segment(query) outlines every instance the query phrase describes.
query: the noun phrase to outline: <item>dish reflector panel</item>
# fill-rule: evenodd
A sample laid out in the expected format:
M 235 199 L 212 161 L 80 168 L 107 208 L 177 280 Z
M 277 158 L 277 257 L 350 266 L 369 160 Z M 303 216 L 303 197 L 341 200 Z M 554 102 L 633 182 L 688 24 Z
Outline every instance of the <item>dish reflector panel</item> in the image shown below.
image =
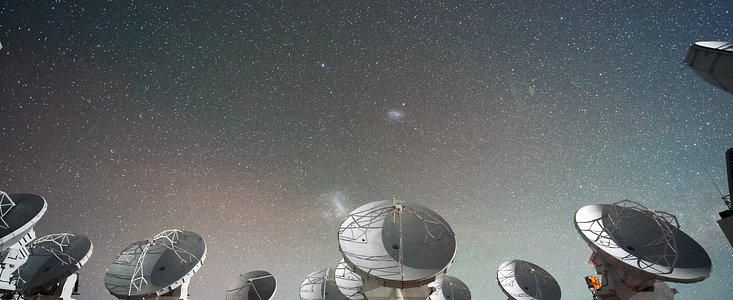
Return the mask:
M 80 270 L 90 257 L 93 251 L 93 246 L 90 240 L 86 236 L 67 233 L 61 233 L 44 236 L 33 241 L 28 247 L 30 255 L 27 261 L 20 270 L 20 277 L 25 284 L 22 291 L 26 295 L 32 295 L 54 290 L 62 282 L 68 277 Z
M 361 276 L 355 273 L 352 267 L 342 259 L 337 266 L 335 270 L 335 281 L 339 290 L 347 299 L 354 300 L 362 300 L 366 299 L 362 291 L 363 282 Z
M 468 287 L 459 279 L 455 277 L 448 275 L 443 275 L 442 283 L 439 289 L 429 296 L 429 300 L 471 300 L 471 293 Z
M 547 271 L 532 263 L 520 260 L 509 260 L 501 264 L 497 271 L 497 280 L 504 293 L 512 299 L 525 300 L 537 299 L 548 300 L 561 299 L 561 291 L 557 282 Z
M 205 259 L 207 247 L 203 238 L 194 232 L 178 230 L 167 230 L 158 234 L 151 239 L 133 243 L 122 251 L 110 266 L 105 275 L 105 286 L 111 294 L 124 300 L 130 297 L 146 297 L 165 294 L 179 287 L 189 280 L 202 265 Z
M 377 201 L 362 206 L 353 211 L 341 225 L 338 233 L 340 249 L 346 261 L 367 276 L 381 280 L 387 283 L 403 287 L 416 286 L 432 282 L 437 274 L 444 271 L 453 259 L 456 252 L 456 243 L 454 233 L 446 221 L 436 213 L 426 207 L 416 204 L 399 204 L 392 201 Z
M 652 212 L 640 204 L 626 200 L 612 205 L 604 204 L 584 206 L 577 211 L 575 217 L 575 225 L 578 232 L 593 250 L 606 263 L 621 266 L 663 281 L 689 283 L 703 280 L 709 276 L 711 268 L 711 260 L 705 250 L 695 241 L 681 230 L 675 216 L 661 211 Z
M 733 95 L 733 43 L 717 41 L 705 41 L 703 42 L 697 42 L 689 48 L 686 59 L 686 63 L 704 80 L 710 84 L 724 90 Z
M 38 222 L 45 213 L 47 209 L 47 204 L 44 198 L 40 196 L 32 194 L 10 194 L 0 191 L 0 251 L 6 250 L 11 246 L 21 240 L 26 234 L 32 230 L 34 225 Z
M 272 298 L 276 291 L 277 284 L 273 275 L 266 271 L 258 270 L 252 271 L 240 275 L 229 287 L 226 294 L 226 300 L 268 300 Z
M 313 272 L 308 275 L 301 285 L 300 290 L 300 300 L 345 300 L 349 299 L 340 292 L 335 280 L 335 269 L 327 268 L 322 270 Z

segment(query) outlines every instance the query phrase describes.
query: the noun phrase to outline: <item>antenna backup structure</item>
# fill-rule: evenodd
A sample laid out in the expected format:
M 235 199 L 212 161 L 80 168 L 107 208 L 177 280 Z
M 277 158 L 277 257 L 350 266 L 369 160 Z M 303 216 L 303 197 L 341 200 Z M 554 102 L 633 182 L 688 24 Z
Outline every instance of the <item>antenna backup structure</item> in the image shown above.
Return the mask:
M 733 205 L 731 202 L 731 191 L 733 191 L 733 148 L 731 148 L 726 151 L 725 155 L 729 193 L 729 194 L 723 196 L 721 191 L 722 199 L 727 207 L 727 209 L 719 213 L 721 220 L 717 221 L 719 226 L 724 234 L 729 243 L 733 246 Z
M 235 281 L 228 287 L 226 294 L 226 300 L 268 300 L 272 299 L 276 291 L 277 285 L 275 278 L 271 273 L 261 270 L 256 270 L 239 275 Z
M 690 67 L 704 80 L 710 84 L 719 88 L 733 95 L 733 43 L 717 41 L 701 41 L 693 44 L 689 49 L 685 60 L 686 64 Z
M 430 296 L 427 300 L 471 300 L 471 293 L 468 287 L 459 279 L 455 277 L 448 275 L 443 275 L 442 284 L 436 287 L 437 288 Z
M 161 299 L 172 299 L 188 300 L 188 288 L 191 278 L 200 268 L 205 260 L 207 247 L 203 238 L 194 232 L 173 229 L 164 231 L 147 240 L 136 242 L 124 249 L 115 259 L 108 269 L 105 276 L 105 286 L 111 294 L 119 299 L 136 300 Z
M 539 266 L 527 261 L 511 259 L 502 263 L 496 271 L 496 280 L 504 293 L 511 300 L 560 300 L 560 286 L 552 275 Z
M 545 270 L 533 263 L 521 260 L 509 260 L 502 263 L 497 270 L 497 281 L 502 290 L 510 300 L 557 300 L 561 299 L 561 290 L 556 280 Z
M 301 300 L 349 300 L 339 289 L 335 280 L 335 270 L 330 268 L 312 272 L 305 279 L 301 284 L 299 294 Z
M 350 213 L 340 227 L 338 234 L 339 244 L 344 260 L 336 269 L 336 282 L 343 294 L 350 299 L 414 299 L 425 300 L 437 287 L 442 285 L 443 276 L 453 260 L 456 252 L 456 242 L 454 234 L 447 222 L 439 215 L 426 207 L 416 204 L 401 204 L 394 201 L 377 201 L 362 206 Z
M 10 194 L 0 191 L 0 294 L 4 297 L 11 297 L 16 294 L 21 283 L 17 274 L 17 269 L 27 261 L 29 253 L 26 247 L 36 236 L 33 228 L 45 213 L 47 209 L 47 205 L 46 201 L 43 197 L 32 194 Z
M 590 205 L 580 208 L 575 215 L 575 226 L 578 232 L 594 252 L 589 261 L 594 265 L 598 275 L 586 277 L 586 281 L 595 299 L 613 300 L 674 299 L 675 290 L 668 287 L 664 282 L 691 283 L 701 281 L 708 277 L 711 270 L 711 260 L 705 250 L 689 236 L 679 229 L 679 224 L 675 216 L 665 212 L 649 210 L 636 202 L 625 200 L 610 205 L 606 204 Z
M 30 255 L 27 261 L 19 270 L 21 280 L 24 284 L 22 288 L 25 299 L 39 300 L 44 299 L 56 299 L 73 300 L 72 295 L 78 287 L 78 274 L 76 274 L 89 259 L 93 251 L 92 243 L 86 236 L 67 233 L 48 235 L 34 240 L 28 247 Z

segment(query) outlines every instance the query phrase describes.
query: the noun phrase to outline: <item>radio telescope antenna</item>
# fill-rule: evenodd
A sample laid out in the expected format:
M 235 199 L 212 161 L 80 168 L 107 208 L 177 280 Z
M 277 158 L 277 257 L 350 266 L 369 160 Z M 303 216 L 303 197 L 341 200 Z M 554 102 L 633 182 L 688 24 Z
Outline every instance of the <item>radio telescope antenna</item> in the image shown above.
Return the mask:
M 575 228 L 593 251 L 590 261 L 595 267 L 602 280 L 594 279 L 586 279 L 595 296 L 601 299 L 640 299 L 635 297 L 657 297 L 653 299 L 674 299 L 674 292 L 664 282 L 691 283 L 702 281 L 710 275 L 711 261 L 706 251 L 695 241 L 681 230 L 676 216 L 660 211 L 651 211 L 639 203 L 626 200 L 611 204 L 586 205 L 575 213 Z
M 348 300 L 348 298 L 341 293 L 335 279 L 335 270 L 331 268 L 328 268 L 310 273 L 302 283 L 300 287 L 300 300 Z
M 342 295 L 343 295 L 350 300 L 366 300 L 365 296 L 362 290 L 364 284 L 361 276 L 353 271 L 353 267 L 351 266 L 342 259 L 336 267 L 334 277 L 338 288 Z
M 708 83 L 733 95 L 733 43 L 717 41 L 702 41 L 694 43 L 689 49 L 685 61 L 695 72 L 699 76 Z
M 546 271 L 533 263 L 521 260 L 509 260 L 502 263 L 497 270 L 497 281 L 503 292 L 512 300 L 559 300 L 561 297 L 561 290 L 556 280 Z
M 46 200 L 40 196 L 32 194 L 10 194 L 0 191 L 0 293 L 14 294 L 22 283 L 17 275 L 18 268 L 24 264 L 28 260 L 29 253 L 26 247 L 36 236 L 35 232 L 33 228 L 46 212 L 47 208 Z
M 26 263 L 19 270 L 21 280 L 25 283 L 22 288 L 23 294 L 28 299 L 42 295 L 54 295 L 62 299 L 70 299 L 78 286 L 78 274 L 76 274 L 90 258 L 93 251 L 92 243 L 86 236 L 67 233 L 48 235 L 34 240 L 28 247 L 30 255 Z
M 350 213 L 340 227 L 338 232 L 339 244 L 345 263 L 350 267 L 340 269 L 350 271 L 357 275 L 363 282 L 358 288 L 366 299 L 385 297 L 427 298 L 431 292 L 426 286 L 441 278 L 453 260 L 456 252 L 456 243 L 454 233 L 446 221 L 435 212 L 419 204 L 399 203 L 394 197 L 392 200 L 372 202 L 358 208 Z M 352 294 L 340 289 L 348 298 Z M 339 268 L 337 268 L 337 284 L 341 287 L 338 277 Z
M 230 284 L 226 294 L 226 300 L 268 300 L 272 299 L 276 291 L 277 286 L 276 281 L 273 275 L 266 271 L 260 270 L 251 271 L 244 274 L 240 274 L 236 280 Z
M 471 300 L 471 294 L 470 290 L 466 285 L 466 284 L 459 279 L 453 276 L 447 275 L 442 275 L 442 282 L 430 296 L 427 300 Z
M 174 229 L 161 232 L 150 239 L 133 243 L 122 251 L 109 267 L 105 276 L 105 286 L 111 294 L 119 299 L 134 299 L 153 298 L 157 296 L 176 296 L 180 299 L 188 299 L 188 288 L 191 278 L 200 268 L 205 260 L 207 247 L 202 237 L 193 232 Z

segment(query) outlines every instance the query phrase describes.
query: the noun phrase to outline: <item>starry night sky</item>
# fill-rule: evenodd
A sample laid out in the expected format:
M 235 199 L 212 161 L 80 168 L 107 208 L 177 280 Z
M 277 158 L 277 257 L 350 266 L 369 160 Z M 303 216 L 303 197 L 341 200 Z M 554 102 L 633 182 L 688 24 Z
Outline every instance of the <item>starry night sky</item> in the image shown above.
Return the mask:
M 297 299 L 299 285 L 309 272 L 338 264 L 337 230 L 347 213 L 365 203 L 394 198 L 431 207 L 449 222 L 456 234 L 459 250 L 450 273 L 468 284 L 475 299 L 502 299 L 495 270 L 506 259 L 528 260 L 551 272 L 559 282 L 565 299 L 590 299 L 582 277 L 595 272 L 586 262 L 591 252 L 573 226 L 574 211 L 585 205 L 630 199 L 677 215 L 683 229 L 707 250 L 713 262 L 712 275 L 700 284 L 678 285 L 678 299 L 729 299 L 733 283 L 733 251 L 715 222 L 724 206 L 706 170 L 726 194 L 724 152 L 733 145 L 733 97 L 701 81 L 683 62 L 688 47 L 697 40 L 733 40 L 733 1 L 699 1 L 367 1 L 8 1 L 0 2 L 0 189 L 9 193 L 31 192 L 45 197 L 50 207 L 35 229 L 39 236 L 66 231 L 87 235 L 94 242 L 94 254 L 81 273 L 80 299 L 112 299 L 103 284 L 105 270 L 123 247 L 167 229 L 178 228 L 200 233 L 208 244 L 208 257 L 189 288 L 193 299 L 224 299 L 225 290 L 238 274 L 261 268 L 274 274 L 280 284 L 275 299 Z

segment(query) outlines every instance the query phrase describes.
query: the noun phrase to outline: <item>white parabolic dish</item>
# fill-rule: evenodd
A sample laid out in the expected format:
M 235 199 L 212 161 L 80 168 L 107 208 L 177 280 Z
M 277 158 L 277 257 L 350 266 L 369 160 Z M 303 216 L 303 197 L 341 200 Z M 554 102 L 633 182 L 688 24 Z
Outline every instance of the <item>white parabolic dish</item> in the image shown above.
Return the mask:
M 522 300 L 531 300 L 535 299 L 550 300 L 557 300 L 561 299 L 561 290 L 555 279 L 544 269 L 530 262 L 519 260 L 509 260 L 502 263 L 497 270 L 497 280 L 504 293 L 513 299 Z
M 352 300 L 364 300 L 365 296 L 363 295 L 362 290 L 363 283 L 362 278 L 358 274 L 354 273 L 352 267 L 350 266 L 342 259 L 336 267 L 334 277 L 335 277 L 335 281 L 339 290 L 347 299 Z
M 374 279 L 401 286 L 420 285 L 432 282 L 437 274 L 444 271 L 453 259 L 456 252 L 456 241 L 453 231 L 443 218 L 428 208 L 415 204 L 396 204 L 392 201 L 377 201 L 362 206 L 353 211 L 340 226 L 338 235 L 340 249 L 346 261 L 361 273 Z
M 638 270 L 639 274 L 650 276 L 662 281 L 688 283 L 701 281 L 709 276 L 711 269 L 711 260 L 707 253 L 696 241 L 679 229 L 679 225 L 675 216 L 664 212 L 652 212 L 639 204 L 629 201 L 623 201 L 616 204 L 610 205 L 606 204 L 590 205 L 583 207 L 576 212 L 575 223 L 576 229 L 596 254 L 600 255 L 605 263 Z
M 302 283 L 300 289 L 300 300 L 347 300 L 348 298 L 341 293 L 334 279 L 335 270 L 331 268 L 321 270 L 310 273 Z
M 250 271 L 244 274 L 240 274 L 234 282 L 232 282 L 227 290 L 226 297 L 227 300 L 271 300 L 276 292 L 277 286 L 276 280 L 272 274 L 266 271 L 260 270 L 256 270 L 254 271 Z

